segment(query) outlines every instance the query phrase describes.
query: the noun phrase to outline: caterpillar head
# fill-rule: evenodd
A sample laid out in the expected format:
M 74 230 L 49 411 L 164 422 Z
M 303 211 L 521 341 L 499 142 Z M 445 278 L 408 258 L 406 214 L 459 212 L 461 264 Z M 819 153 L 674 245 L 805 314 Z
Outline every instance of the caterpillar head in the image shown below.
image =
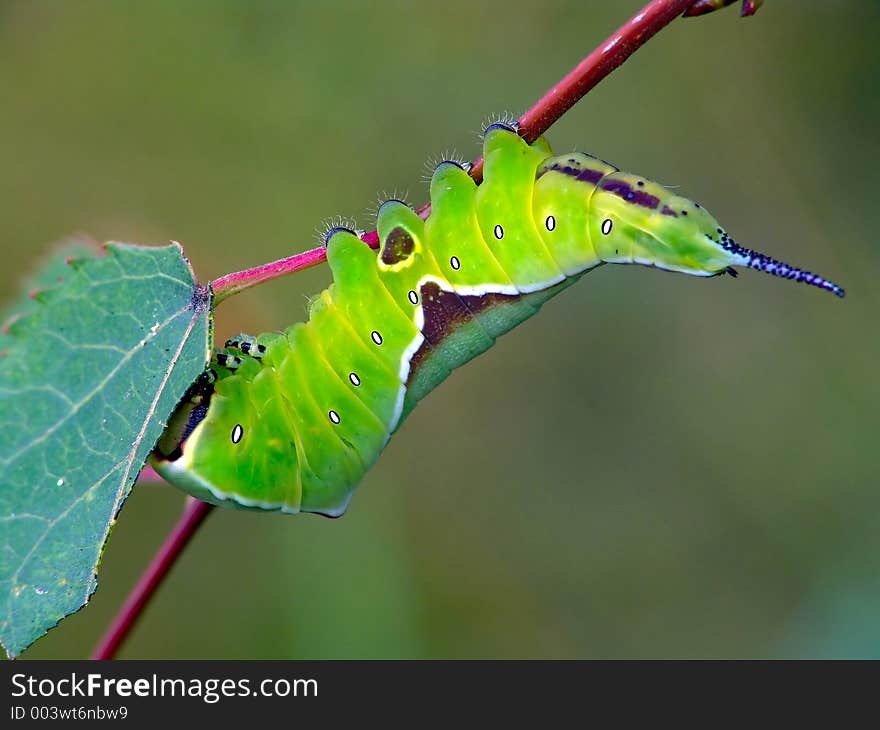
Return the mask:
M 240 509 L 298 511 L 296 503 L 288 507 L 286 500 L 285 478 L 288 474 L 287 464 L 275 458 L 279 450 L 266 435 L 272 431 L 271 425 L 247 416 L 245 402 L 240 392 L 245 385 L 242 378 L 230 374 L 215 381 L 212 391 L 203 396 L 188 394 L 178 406 L 152 455 L 151 464 L 162 477 L 201 500 Z M 257 493 L 241 495 L 241 484 L 253 486 Z
M 300 508 L 300 487 L 296 476 L 297 446 L 290 440 L 283 409 L 277 407 L 281 400 L 275 367 L 278 363 L 268 348 L 271 343 L 286 344 L 285 335 L 277 333 L 268 333 L 257 338 L 241 334 L 226 342 L 225 349 L 215 352 L 210 366 L 190 389 L 178 405 L 151 456 L 151 464 L 162 477 L 201 500 L 241 509 L 278 510 L 297 513 Z
M 181 469 L 179 463 L 182 459 L 186 443 L 195 430 L 206 418 L 213 393 L 216 380 L 216 373 L 211 368 L 202 374 L 186 393 L 170 418 L 165 430 L 153 450 L 151 461 L 155 469 L 164 477 L 200 499 L 216 503 L 207 489 L 189 476 L 187 469 Z
M 841 287 L 815 274 L 789 265 L 739 245 L 730 237 L 711 214 L 697 203 L 675 194 L 659 185 L 630 174 L 617 172 L 606 176 L 601 180 L 591 199 L 590 237 L 598 258 L 609 263 L 635 263 L 698 276 L 712 276 L 727 273 L 736 276 L 735 267 L 747 267 L 821 288 L 843 297 L 845 292 Z

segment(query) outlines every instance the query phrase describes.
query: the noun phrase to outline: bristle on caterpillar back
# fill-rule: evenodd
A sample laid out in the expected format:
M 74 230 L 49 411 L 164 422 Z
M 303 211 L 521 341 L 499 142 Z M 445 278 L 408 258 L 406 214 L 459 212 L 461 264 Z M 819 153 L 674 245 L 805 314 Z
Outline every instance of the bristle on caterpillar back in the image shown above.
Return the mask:
M 357 222 L 353 218 L 337 215 L 323 220 L 319 226 L 315 228 L 315 235 L 320 244 L 325 245 L 331 233 L 337 229 L 345 229 L 358 233 Z
M 424 164 L 422 178 L 422 183 L 429 184 L 438 165 L 444 162 L 451 162 L 457 165 L 466 171 L 469 171 L 472 165 L 461 156 L 454 147 L 450 150 L 446 150 L 442 153 L 438 155 L 432 155 L 428 157 Z
M 374 200 L 373 204 L 367 209 L 367 214 L 373 219 L 377 218 L 379 210 L 383 204 L 389 201 L 398 201 L 411 208 L 413 207 L 408 201 L 409 195 L 409 191 L 405 190 L 401 192 L 396 188 L 392 188 L 390 192 L 386 190 L 380 191 Z
M 482 140 L 487 130 L 496 125 L 503 126 L 515 131 L 519 130 L 519 117 L 507 111 L 502 113 L 491 114 L 483 121 L 478 137 Z

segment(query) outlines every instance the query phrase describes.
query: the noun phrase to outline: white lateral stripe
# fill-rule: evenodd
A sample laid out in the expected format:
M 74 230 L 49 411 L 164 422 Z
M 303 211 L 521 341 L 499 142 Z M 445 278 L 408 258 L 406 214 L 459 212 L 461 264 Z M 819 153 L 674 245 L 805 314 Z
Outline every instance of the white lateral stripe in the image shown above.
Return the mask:
M 284 502 L 274 502 L 250 499 L 235 493 L 229 493 L 222 491 L 187 468 L 185 463 L 179 463 L 186 461 L 186 452 L 177 462 L 169 462 L 162 468 L 172 474 L 177 473 L 183 478 L 197 482 L 203 488 L 209 492 L 217 499 L 221 501 L 232 501 L 246 507 L 257 508 L 264 510 L 279 510 L 286 513 L 295 514 L 301 511 L 299 506 L 294 506 Z

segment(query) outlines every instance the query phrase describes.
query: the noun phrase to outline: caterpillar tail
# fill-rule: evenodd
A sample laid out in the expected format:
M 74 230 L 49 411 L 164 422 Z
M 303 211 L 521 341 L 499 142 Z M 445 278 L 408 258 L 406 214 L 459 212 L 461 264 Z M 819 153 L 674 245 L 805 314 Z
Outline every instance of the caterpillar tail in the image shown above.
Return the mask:
M 800 282 L 828 291 L 839 297 L 845 297 L 844 289 L 826 278 L 739 245 L 703 206 L 639 176 L 619 171 L 607 172 L 604 168 L 598 169 L 596 159 L 585 156 L 589 161 L 576 166 L 568 173 L 586 178 L 591 174 L 597 179 L 589 203 L 589 234 L 597 256 L 604 263 L 634 263 L 697 276 L 736 275 L 736 267 L 749 268 L 782 278 Z M 571 167 L 573 157 L 569 157 L 565 164 Z

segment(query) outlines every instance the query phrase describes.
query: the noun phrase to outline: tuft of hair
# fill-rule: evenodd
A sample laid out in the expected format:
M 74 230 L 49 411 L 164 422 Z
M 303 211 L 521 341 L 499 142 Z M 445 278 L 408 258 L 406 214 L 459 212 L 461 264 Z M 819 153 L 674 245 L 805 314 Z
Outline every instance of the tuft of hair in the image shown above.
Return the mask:
M 315 234 L 318 240 L 321 245 L 326 245 L 329 235 L 334 229 L 341 228 L 357 232 L 357 224 L 354 219 L 339 215 L 323 219 L 319 226 L 315 230 Z
M 312 315 L 312 310 L 313 306 L 320 298 L 320 294 L 308 295 L 304 294 L 302 295 L 306 302 L 305 307 L 305 313 L 308 318 Z
M 382 190 L 377 196 L 373 204 L 367 208 L 367 213 L 374 221 L 378 215 L 378 211 L 382 204 L 391 200 L 396 200 L 411 208 L 413 207 L 408 203 L 409 194 L 408 191 L 401 192 L 397 188 L 393 188 L 390 192 L 386 190 Z
M 481 130 L 478 136 L 481 141 L 487 129 L 496 124 L 508 127 L 516 131 L 519 127 L 519 117 L 507 111 L 499 114 L 492 114 L 484 120 L 481 126 Z
M 445 150 L 440 155 L 432 155 L 425 161 L 424 168 L 424 172 L 421 178 L 423 183 L 429 184 L 438 165 L 444 162 L 452 162 L 464 169 L 466 172 L 472 166 L 470 162 L 464 160 L 454 148 Z

